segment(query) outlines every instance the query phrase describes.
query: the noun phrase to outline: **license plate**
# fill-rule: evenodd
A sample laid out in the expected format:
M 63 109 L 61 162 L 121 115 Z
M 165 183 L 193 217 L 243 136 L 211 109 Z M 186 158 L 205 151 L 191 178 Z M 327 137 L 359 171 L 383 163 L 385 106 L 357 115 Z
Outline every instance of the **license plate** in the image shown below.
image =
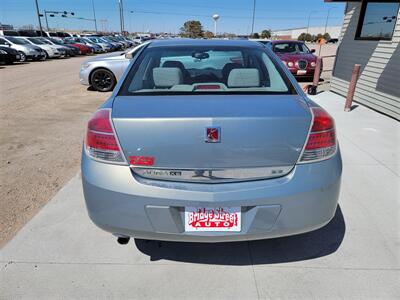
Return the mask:
M 305 70 L 297 70 L 297 75 L 303 75 L 307 74 L 307 71 Z
M 190 232 L 207 232 L 213 231 L 215 232 L 220 231 L 241 232 L 241 211 L 240 207 L 216 207 L 212 208 L 202 207 L 185 207 L 185 231 Z
M 19 60 L 20 59 L 20 55 L 16 55 L 16 59 Z

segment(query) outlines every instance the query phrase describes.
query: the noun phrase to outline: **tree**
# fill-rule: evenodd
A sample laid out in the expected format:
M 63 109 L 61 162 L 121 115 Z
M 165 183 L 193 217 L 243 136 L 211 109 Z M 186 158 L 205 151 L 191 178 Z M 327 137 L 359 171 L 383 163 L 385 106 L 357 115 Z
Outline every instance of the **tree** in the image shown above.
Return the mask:
M 267 29 L 265 31 L 264 29 L 261 33 L 261 38 L 266 39 L 272 38 L 271 37 L 271 30 Z
M 203 35 L 204 37 L 208 39 L 212 39 L 214 37 L 214 33 L 210 31 L 205 31 Z
M 183 37 L 194 38 L 202 38 L 203 36 L 203 28 L 201 22 L 196 20 L 189 20 L 184 23 L 183 27 L 181 27 L 181 31 L 180 35 Z
M 301 33 L 298 38 L 299 41 L 305 41 L 306 39 L 306 33 Z
M 301 33 L 301 34 L 298 38 L 299 41 L 304 41 L 311 42 L 313 39 L 312 35 L 308 33 Z
M 252 38 L 257 39 L 261 38 L 260 37 L 259 33 L 255 32 L 254 34 L 253 32 Z
M 325 33 L 323 36 L 323 38 L 327 41 L 331 39 L 331 37 L 329 33 Z

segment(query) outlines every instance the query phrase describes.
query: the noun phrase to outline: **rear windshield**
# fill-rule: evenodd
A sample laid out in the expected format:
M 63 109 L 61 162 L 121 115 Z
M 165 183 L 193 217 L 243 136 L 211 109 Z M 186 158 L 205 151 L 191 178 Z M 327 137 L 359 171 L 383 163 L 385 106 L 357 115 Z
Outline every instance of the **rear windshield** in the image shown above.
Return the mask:
M 274 63 L 263 49 L 259 48 L 225 47 L 186 47 L 175 46 L 171 47 L 157 47 L 145 49 L 134 64 L 124 82 L 120 91 L 119 95 L 131 95 L 140 94 L 145 95 L 162 94 L 222 93 L 276 93 L 281 94 L 294 93 L 293 88 L 279 66 Z
M 307 46 L 301 43 L 277 43 L 279 44 L 275 44 L 273 48 L 274 52 L 278 53 L 282 53 L 299 54 L 310 53 L 310 51 L 307 47 Z

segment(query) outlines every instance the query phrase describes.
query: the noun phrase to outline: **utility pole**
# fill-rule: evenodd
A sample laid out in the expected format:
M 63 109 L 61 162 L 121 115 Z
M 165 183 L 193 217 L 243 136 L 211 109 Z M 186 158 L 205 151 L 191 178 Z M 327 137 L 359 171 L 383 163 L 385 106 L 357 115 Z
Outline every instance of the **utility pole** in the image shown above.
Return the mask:
M 121 0 L 121 10 L 122 20 L 123 30 L 122 34 L 124 34 L 125 30 L 125 26 L 124 13 L 123 0 Z
M 93 15 L 94 17 L 95 29 L 96 33 L 98 32 L 97 25 L 97 23 L 95 11 L 94 0 L 92 0 Z
M 40 15 L 39 11 L 38 0 L 35 0 L 36 8 L 38 19 L 40 31 L 40 35 L 43 36 L 43 32 L 41 22 Z
M 124 31 L 124 22 L 123 9 L 123 5 L 122 1 L 124 0 L 118 0 L 120 13 L 120 30 L 122 35 Z
M 256 4 L 256 0 L 253 0 L 253 8 L 252 23 L 251 36 L 253 35 L 254 31 L 255 15 Z

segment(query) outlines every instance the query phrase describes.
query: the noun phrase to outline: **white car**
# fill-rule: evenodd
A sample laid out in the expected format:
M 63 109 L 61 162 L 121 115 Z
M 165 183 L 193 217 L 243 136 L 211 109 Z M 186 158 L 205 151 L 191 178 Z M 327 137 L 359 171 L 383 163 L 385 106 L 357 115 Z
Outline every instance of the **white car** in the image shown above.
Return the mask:
M 49 45 L 44 42 L 39 39 L 41 38 L 31 37 L 18 37 L 19 39 L 23 39 L 29 42 L 30 44 L 38 46 L 46 52 L 46 58 L 58 58 L 62 56 L 64 57 L 66 54 L 66 52 L 56 48 L 55 46 Z
M 144 47 L 150 43 L 146 42 L 134 48 L 122 53 L 116 54 L 99 56 L 85 61 L 81 64 L 80 72 L 79 75 L 81 84 L 91 86 L 95 91 L 106 92 L 112 91 L 118 81 L 129 64 L 131 59 Z

